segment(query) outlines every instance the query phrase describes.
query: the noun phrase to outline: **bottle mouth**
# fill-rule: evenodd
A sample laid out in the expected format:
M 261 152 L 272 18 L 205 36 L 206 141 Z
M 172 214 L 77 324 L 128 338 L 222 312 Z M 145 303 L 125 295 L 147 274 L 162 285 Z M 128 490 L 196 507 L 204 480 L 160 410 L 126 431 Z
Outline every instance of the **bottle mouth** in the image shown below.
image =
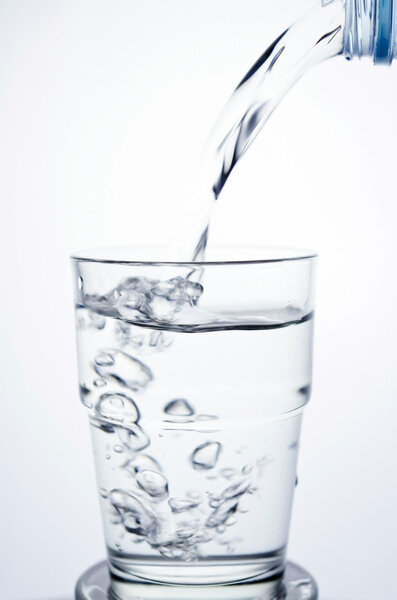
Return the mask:
M 346 18 L 344 52 L 348 60 L 358 57 L 368 56 L 372 57 L 375 64 L 385 64 L 390 65 L 396 53 L 396 39 L 397 29 L 396 25 L 397 15 L 397 0 L 345 0 Z

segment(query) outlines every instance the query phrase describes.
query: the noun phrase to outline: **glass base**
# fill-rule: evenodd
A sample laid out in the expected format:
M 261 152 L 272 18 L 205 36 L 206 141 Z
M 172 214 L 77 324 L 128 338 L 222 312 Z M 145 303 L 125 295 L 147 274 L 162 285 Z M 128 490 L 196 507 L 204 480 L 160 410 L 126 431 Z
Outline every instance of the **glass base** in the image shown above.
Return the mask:
M 124 555 L 120 552 L 116 553 L 108 550 L 110 572 L 113 577 L 126 581 L 171 585 L 173 586 L 228 585 L 243 582 L 250 582 L 268 580 L 280 576 L 284 569 L 285 562 L 284 557 L 285 552 L 283 548 L 279 551 L 260 555 L 205 557 L 196 562 L 183 562 L 175 560 L 171 560 L 161 557 L 153 557 L 130 555 Z
M 240 583 L 224 586 L 175 586 L 149 583 L 137 580 L 136 582 L 126 581 L 110 575 L 107 562 L 103 561 L 88 569 L 79 579 L 76 586 L 76 600 L 186 600 L 186 598 L 194 600 L 318 600 L 318 589 L 315 581 L 308 572 L 296 564 L 288 562 L 284 574 L 262 582 Z

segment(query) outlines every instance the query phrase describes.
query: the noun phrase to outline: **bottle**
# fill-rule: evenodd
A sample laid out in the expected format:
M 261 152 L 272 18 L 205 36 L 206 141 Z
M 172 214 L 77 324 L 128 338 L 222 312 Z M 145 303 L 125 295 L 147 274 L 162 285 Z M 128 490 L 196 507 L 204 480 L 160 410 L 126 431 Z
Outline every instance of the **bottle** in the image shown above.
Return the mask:
M 384 64 L 389 65 L 397 55 L 397 0 L 345 0 L 344 54 L 349 61 L 354 57 L 360 58 L 366 56 L 372 57 L 375 64 Z M 327 0 L 323 0 L 323 4 L 327 5 Z

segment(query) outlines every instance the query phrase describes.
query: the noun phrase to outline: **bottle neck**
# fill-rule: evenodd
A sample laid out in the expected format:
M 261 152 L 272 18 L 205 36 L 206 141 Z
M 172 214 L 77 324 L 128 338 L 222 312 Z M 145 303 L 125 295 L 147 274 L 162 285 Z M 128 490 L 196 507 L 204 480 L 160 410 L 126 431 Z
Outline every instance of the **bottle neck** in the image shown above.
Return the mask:
M 390 64 L 397 53 L 397 0 L 345 0 L 345 9 L 346 17 L 345 28 L 344 51 L 346 57 L 349 61 L 354 57 L 371 56 L 375 64 Z

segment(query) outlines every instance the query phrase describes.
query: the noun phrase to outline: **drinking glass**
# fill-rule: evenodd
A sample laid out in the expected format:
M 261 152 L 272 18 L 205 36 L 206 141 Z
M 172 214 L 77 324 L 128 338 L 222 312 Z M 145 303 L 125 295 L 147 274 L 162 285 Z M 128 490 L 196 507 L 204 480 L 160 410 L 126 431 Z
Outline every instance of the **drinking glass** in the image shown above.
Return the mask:
M 254 248 L 218 248 L 206 262 L 171 262 L 162 248 L 145 247 L 81 253 L 72 258 L 74 278 L 80 396 L 89 416 L 110 573 L 121 579 L 184 585 L 210 585 L 263 580 L 279 574 L 284 570 L 303 409 L 310 397 L 311 385 L 315 255 L 310 252 L 282 249 Z

